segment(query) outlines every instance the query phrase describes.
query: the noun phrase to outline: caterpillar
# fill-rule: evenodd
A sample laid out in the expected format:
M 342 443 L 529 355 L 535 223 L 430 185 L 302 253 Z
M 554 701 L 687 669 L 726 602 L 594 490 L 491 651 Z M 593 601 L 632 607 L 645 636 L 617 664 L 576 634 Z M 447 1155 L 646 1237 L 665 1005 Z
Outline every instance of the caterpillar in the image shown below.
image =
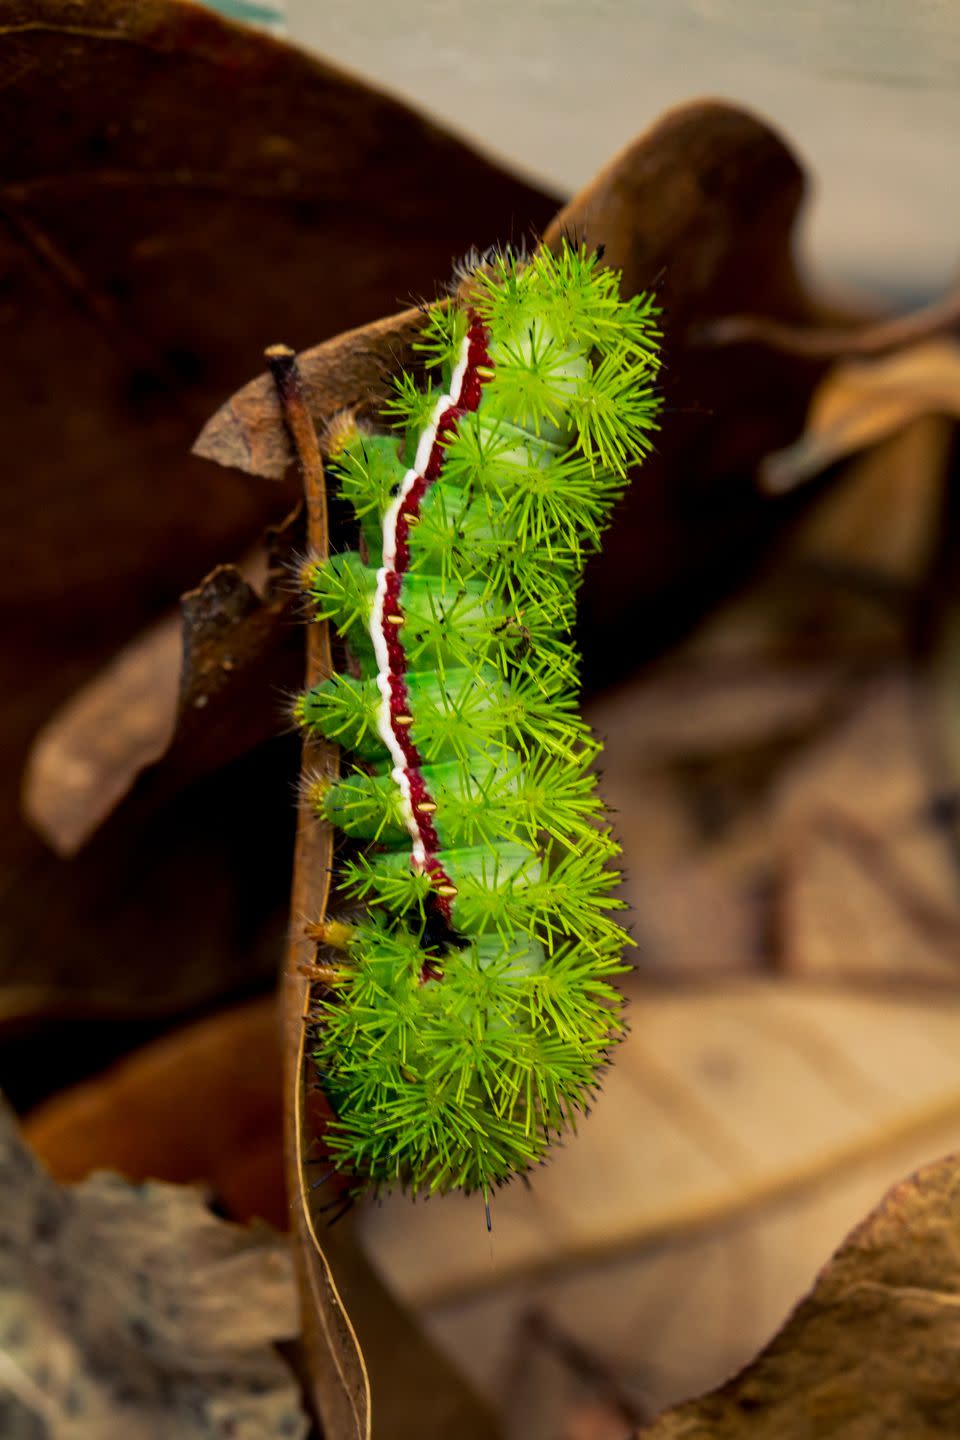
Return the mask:
M 337 1166 L 364 1187 L 483 1193 L 528 1170 L 589 1104 L 624 1022 L 616 985 L 627 937 L 617 920 L 615 844 L 591 767 L 601 748 L 578 712 L 578 660 L 570 638 L 578 586 L 632 466 L 648 452 L 658 416 L 659 314 L 650 295 L 620 298 L 619 273 L 602 265 L 602 253 L 566 241 L 529 259 L 498 251 L 472 265 L 450 304 L 432 308 L 419 343 L 429 383 L 401 374 L 377 434 L 342 416 L 327 439 L 328 462 L 360 529 L 358 549 L 304 564 L 301 579 L 316 620 L 329 620 L 342 641 L 346 664 L 295 702 L 300 726 L 341 746 L 353 759 L 342 779 L 311 778 L 309 802 L 342 835 L 339 892 L 364 910 L 357 924 L 327 921 L 316 933 L 339 953 L 318 1003 L 314 1057 L 336 1117 L 325 1143 Z

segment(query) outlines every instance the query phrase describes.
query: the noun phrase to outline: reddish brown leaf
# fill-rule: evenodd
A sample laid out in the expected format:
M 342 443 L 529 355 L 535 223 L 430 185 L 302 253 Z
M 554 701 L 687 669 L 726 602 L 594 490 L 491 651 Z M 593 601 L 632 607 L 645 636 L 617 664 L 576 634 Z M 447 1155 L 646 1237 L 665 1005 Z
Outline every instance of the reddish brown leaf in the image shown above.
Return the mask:
M 152 1178 L 181 1183 L 200 1182 L 209 1187 L 233 1219 L 243 1222 L 259 1216 L 284 1229 L 289 1221 L 282 1176 L 280 1014 L 273 996 L 218 1014 L 155 1041 L 102 1074 L 60 1094 L 34 1110 L 24 1123 L 25 1138 L 56 1181 L 79 1181 L 94 1170 L 111 1169 L 136 1182 Z

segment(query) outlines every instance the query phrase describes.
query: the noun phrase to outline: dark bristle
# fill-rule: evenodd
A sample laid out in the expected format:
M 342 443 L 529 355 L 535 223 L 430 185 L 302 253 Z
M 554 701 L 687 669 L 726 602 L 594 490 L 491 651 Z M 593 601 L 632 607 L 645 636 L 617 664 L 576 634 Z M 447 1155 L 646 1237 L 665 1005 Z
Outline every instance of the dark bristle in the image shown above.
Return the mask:
M 412 917 L 411 922 L 418 932 L 422 948 L 428 953 L 441 956 L 449 950 L 463 950 L 469 947 L 470 941 L 452 928 L 441 910 L 436 896 L 431 892 L 425 900 L 423 917 Z
M 345 1218 L 354 1206 L 354 1200 L 353 1196 L 347 1196 L 344 1201 L 341 1209 L 327 1221 L 327 1228 L 331 1228 Z

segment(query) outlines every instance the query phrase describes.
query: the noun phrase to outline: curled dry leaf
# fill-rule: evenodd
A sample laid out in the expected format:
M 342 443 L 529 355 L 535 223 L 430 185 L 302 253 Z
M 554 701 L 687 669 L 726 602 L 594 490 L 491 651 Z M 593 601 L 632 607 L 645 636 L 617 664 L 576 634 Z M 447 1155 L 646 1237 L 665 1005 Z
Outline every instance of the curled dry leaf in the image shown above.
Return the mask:
M 706 347 L 757 343 L 767 348 L 814 359 L 841 360 L 876 358 L 954 331 L 960 321 L 960 289 L 916 311 L 853 327 L 848 316 L 844 325 L 790 326 L 758 314 L 730 314 L 706 324 L 697 337 Z
M 351 409 L 370 418 L 390 392 L 391 379 L 400 369 L 415 365 L 414 344 L 424 323 L 425 311 L 413 309 L 335 337 L 297 357 L 308 409 L 321 427 L 342 409 Z M 268 374 L 244 386 L 209 419 L 193 446 L 194 454 L 217 463 L 274 479 L 284 478 L 293 457 L 274 383 Z
M 779 317 L 814 321 L 819 312 L 798 281 L 791 253 L 792 231 L 805 189 L 801 169 L 779 137 L 752 116 L 717 102 L 699 102 L 670 113 L 627 149 L 558 214 L 543 236 L 548 245 L 565 232 L 605 246 L 610 263 L 623 269 L 625 293 L 655 288 L 665 308 L 669 401 L 656 451 L 623 503 L 619 523 L 606 539 L 603 563 L 589 567 L 581 607 L 587 684 L 622 675 L 696 613 L 719 583 L 725 583 L 778 518 L 756 493 L 752 475 L 763 454 L 795 436 L 823 363 L 771 355 L 748 345 L 733 360 L 692 343 L 690 332 L 707 318 L 751 301 Z M 344 405 L 373 409 L 386 397 L 389 377 L 415 359 L 411 349 L 423 317 L 410 310 L 306 351 L 299 360 L 311 412 L 319 425 Z M 196 454 L 260 474 L 280 476 L 291 455 L 269 379 L 263 375 L 240 391 L 209 421 L 195 446 Z M 489 222 L 473 238 L 482 245 L 493 238 Z M 624 632 L 635 637 L 630 647 L 621 644 Z
M 821 1272 L 811 1293 L 802 1301 L 778 1335 L 745 1370 L 712 1394 L 678 1407 L 638 1432 L 649 1440 L 807 1440 L 877 1440 L 893 1434 L 914 1440 L 946 1440 L 960 1432 L 960 1392 L 954 1360 L 960 1337 L 960 1246 L 956 1235 L 960 1202 L 960 1157 L 953 1155 L 923 1168 L 890 1191 L 878 1208 L 853 1232 Z
M 309 1432 L 296 1379 L 273 1346 L 296 1337 L 298 1329 L 294 1280 L 287 1243 L 268 1229 L 246 1230 L 213 1217 L 198 1191 L 154 1182 L 137 1186 L 104 1172 L 69 1188 L 60 1188 L 43 1172 L 18 1136 L 11 1114 L 5 1108 L 0 1115 L 0 1206 L 4 1219 L 0 1260 L 0 1427 L 5 1435 L 88 1433 L 102 1440 L 206 1440 L 232 1433 L 254 1440 L 298 1440 Z
M 760 469 L 760 482 L 773 494 L 787 491 L 847 456 L 882 441 L 924 415 L 960 420 L 960 342 L 944 337 L 903 349 L 881 359 L 846 361 L 833 367 L 813 396 L 807 423 L 801 437 L 788 447 L 768 454 Z

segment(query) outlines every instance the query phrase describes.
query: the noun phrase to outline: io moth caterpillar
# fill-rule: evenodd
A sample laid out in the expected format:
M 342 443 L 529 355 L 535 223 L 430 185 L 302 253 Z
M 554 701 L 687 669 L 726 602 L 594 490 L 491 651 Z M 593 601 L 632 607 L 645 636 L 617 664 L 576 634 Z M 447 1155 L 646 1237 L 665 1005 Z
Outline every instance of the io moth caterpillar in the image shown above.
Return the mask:
M 614 918 L 617 853 L 590 768 L 600 747 L 577 712 L 577 658 L 570 640 L 577 588 L 632 466 L 648 451 L 657 411 L 658 328 L 651 297 L 620 298 L 618 273 L 603 267 L 600 255 L 566 242 L 527 261 L 499 252 L 473 267 L 450 306 L 433 309 L 420 341 L 432 383 L 423 391 L 407 374 L 398 379 L 386 433 L 366 434 L 349 420 L 337 426 L 329 447 L 332 469 L 360 524 L 360 549 L 305 565 L 302 579 L 317 618 L 331 621 L 345 645 L 346 667 L 298 699 L 299 723 L 350 751 L 353 767 L 336 783 L 317 777 L 310 789 L 317 812 L 350 839 L 339 869 L 340 891 L 366 908 L 359 924 L 327 923 L 319 932 L 342 951 L 319 1002 L 315 1057 L 337 1118 L 326 1142 L 339 1168 L 375 1189 L 400 1184 L 416 1192 L 489 1191 L 542 1159 L 551 1140 L 587 1106 L 622 1026 L 621 999 L 610 979 L 621 970 L 625 934 Z

